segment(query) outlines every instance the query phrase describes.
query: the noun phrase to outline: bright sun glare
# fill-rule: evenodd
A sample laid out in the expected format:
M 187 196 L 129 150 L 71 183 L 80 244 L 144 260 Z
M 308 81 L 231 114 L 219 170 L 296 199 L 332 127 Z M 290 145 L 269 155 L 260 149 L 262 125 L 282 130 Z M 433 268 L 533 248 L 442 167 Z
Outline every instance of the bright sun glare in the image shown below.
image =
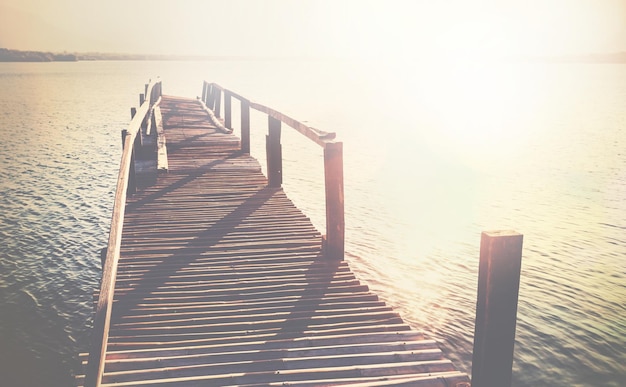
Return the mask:
M 399 99 L 412 99 L 417 88 L 425 89 L 423 99 L 416 102 L 427 107 L 434 115 L 428 142 L 445 156 L 479 169 L 498 159 L 513 159 L 521 150 L 530 133 L 521 121 L 533 115 L 538 107 L 536 83 L 532 83 L 528 70 L 511 65 L 511 61 L 533 57 L 591 53 L 608 48 L 608 38 L 626 32 L 626 3 L 619 0 L 555 0 L 520 2 L 503 2 L 484 0 L 475 2 L 451 1 L 443 5 L 433 2 L 419 4 L 419 12 L 408 12 L 406 7 L 367 2 L 360 8 L 338 6 L 329 17 L 330 24 L 323 39 L 337 54 L 353 58 L 388 62 L 389 68 L 400 67 L 407 70 L 407 63 L 430 63 L 429 76 L 419 80 L 413 87 L 404 87 L 407 95 L 398 95 Z M 391 82 L 399 84 L 406 83 L 406 74 L 401 71 Z M 363 79 L 371 78 L 373 72 L 364 65 Z
M 519 128 L 511 127 L 513 117 L 520 116 L 530 108 L 533 101 L 528 94 L 530 91 L 521 72 L 516 72 L 515 68 L 499 63 L 488 64 L 482 63 L 449 63 L 445 66 L 440 67 L 428 88 L 432 100 L 425 103 L 430 103 L 439 121 L 435 124 L 439 132 L 435 137 L 439 147 L 445 146 L 449 153 L 464 158 L 467 163 L 488 163 L 493 159 L 506 155 L 510 156 L 523 142 L 521 137 L 525 134 Z
M 480 0 L 472 1 L 451 0 L 444 2 L 339 2 L 331 7 L 324 3 L 317 8 L 318 17 L 325 20 L 324 30 L 319 32 L 322 43 L 331 47 L 336 53 L 364 57 L 394 54 L 403 58 L 410 57 L 420 58 L 433 55 L 447 57 L 473 59 L 485 57 L 501 57 L 525 55 L 554 55 L 616 50 L 618 46 L 624 48 L 626 29 L 626 3 L 622 0 L 569 0 L 513 1 Z

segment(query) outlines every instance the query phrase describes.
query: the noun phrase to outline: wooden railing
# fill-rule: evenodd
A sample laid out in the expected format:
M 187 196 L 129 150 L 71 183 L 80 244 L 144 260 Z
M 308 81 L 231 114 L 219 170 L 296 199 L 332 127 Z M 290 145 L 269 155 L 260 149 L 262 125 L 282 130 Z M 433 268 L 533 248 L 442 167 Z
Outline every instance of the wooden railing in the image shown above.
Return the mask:
M 280 187 L 283 181 L 282 166 L 281 123 L 288 125 L 323 148 L 324 158 L 326 221 L 326 234 L 324 238 L 324 255 L 329 258 L 340 260 L 344 259 L 345 233 L 344 205 L 343 162 L 343 143 L 335 140 L 335 133 L 325 132 L 308 126 L 282 113 L 261 104 L 252 101 L 230 90 L 225 89 L 217 84 L 204 81 L 201 100 L 218 125 L 228 132 L 232 132 L 232 98 L 237 99 L 240 103 L 241 152 L 250 153 L 250 108 L 268 115 L 268 134 L 266 138 L 266 148 L 268 183 L 269 187 Z M 224 102 L 222 118 L 222 98 Z
M 85 376 L 85 387 L 99 386 L 103 375 L 113 299 L 114 289 L 120 252 L 126 200 L 127 195 L 134 192 L 136 188 L 134 161 L 138 148 L 141 144 L 141 130 L 151 123 L 152 109 L 161 95 L 161 81 L 157 80 L 146 85 L 144 94 L 140 94 L 140 106 L 138 110 L 131 111 L 132 118 L 128 128 L 122 131 L 122 137 L 123 149 L 117 183 L 108 244 L 103 254 L 101 286 L 95 313 L 93 332 Z
M 522 252 L 523 235 L 510 231 L 499 231 L 482 233 L 480 257 L 478 291 L 472 366 L 472 386 L 506 386 L 511 384 L 511 377 Z M 282 183 L 282 154 L 280 141 L 281 123 L 285 123 L 322 147 L 324 151 L 326 210 L 326 235 L 324 239 L 324 252 L 328 258 L 342 260 L 344 256 L 344 247 L 343 152 L 342 143 L 335 141 L 335 134 L 314 129 L 275 110 L 249 100 L 216 84 L 203 82 L 202 101 L 211 118 L 223 131 L 232 132 L 231 104 L 234 97 L 241 103 L 241 151 L 250 154 L 250 108 L 268 114 L 268 133 L 266 137 L 268 184 L 273 187 L 280 187 Z M 125 211 L 126 197 L 136 190 L 134 159 L 141 145 L 142 133 L 150 133 L 153 122 L 153 107 L 158 104 L 161 94 L 161 82 L 158 80 L 145 85 L 145 94 L 140 94 L 140 109 L 131 109 L 132 119 L 127 129 L 122 131 L 123 149 L 115 196 L 108 244 L 102 255 L 102 281 L 94 321 L 93 334 L 85 376 L 85 387 L 99 386 L 103 375 L 118 262 L 120 255 L 121 242 Z M 221 106 L 222 96 L 224 100 L 223 119 Z
M 472 385 L 478 387 L 511 386 L 513 356 L 522 253 L 522 235 L 512 231 L 483 232 L 481 241 L 480 264 L 472 368 Z M 326 195 L 326 219 L 325 254 L 336 259 L 344 259 L 344 219 L 342 143 L 334 140 L 335 134 L 314 129 L 275 110 L 247 99 L 214 83 L 209 83 L 203 82 L 202 101 L 217 125 L 227 132 L 232 132 L 232 98 L 239 100 L 241 105 L 241 150 L 246 153 L 250 153 L 250 108 L 268 114 L 268 135 L 266 139 L 268 179 L 270 186 L 280 187 L 282 183 L 282 165 L 280 135 L 281 123 L 285 123 L 324 148 L 325 191 Z M 222 110 L 222 97 L 224 102 Z

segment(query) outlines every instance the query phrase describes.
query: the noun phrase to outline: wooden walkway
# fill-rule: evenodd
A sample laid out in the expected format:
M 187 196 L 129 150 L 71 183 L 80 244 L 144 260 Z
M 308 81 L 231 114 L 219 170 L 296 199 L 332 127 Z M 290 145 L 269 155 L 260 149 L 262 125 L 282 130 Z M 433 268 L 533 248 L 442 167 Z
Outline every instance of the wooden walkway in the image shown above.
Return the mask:
M 322 256 L 321 236 L 308 219 L 286 196 L 281 188 L 270 188 L 257 160 L 240 151 L 239 137 L 220 131 L 209 119 L 198 100 L 163 96 L 160 106 L 167 145 L 168 172 L 159 174 L 155 181 L 145 182 L 127 202 L 102 385 L 129 386 L 264 386 L 271 385 L 316 386 L 342 385 L 359 386 L 468 386 L 469 378 L 444 357 L 436 343 L 410 328 L 401 317 L 356 279 L 345 261 L 329 261 Z

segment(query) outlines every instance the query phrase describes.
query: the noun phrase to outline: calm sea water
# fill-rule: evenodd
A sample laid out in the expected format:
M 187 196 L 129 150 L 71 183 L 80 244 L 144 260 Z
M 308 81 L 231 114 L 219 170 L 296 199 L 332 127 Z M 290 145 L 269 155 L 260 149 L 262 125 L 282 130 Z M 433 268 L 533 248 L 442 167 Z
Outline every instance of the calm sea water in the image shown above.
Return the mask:
M 0 238 L 0 384 L 8 386 L 71 386 L 79 352 L 87 349 L 91 327 L 92 293 L 100 281 L 99 250 L 106 244 L 120 150 L 120 135 L 149 77 L 162 76 L 165 94 L 199 96 L 203 79 L 214 81 L 323 130 L 335 131 L 344 143 L 346 198 L 347 258 L 359 277 L 386 301 L 398 309 L 407 322 L 437 340 L 459 368 L 470 373 L 475 308 L 480 231 L 509 228 L 525 234 L 513 378 L 515 386 L 620 386 L 626 383 L 626 111 L 626 65 L 539 64 L 437 64 L 297 62 L 216 62 L 98 62 L 19 64 L 0 63 Z M 285 190 L 321 230 L 324 224 L 321 150 L 284 129 Z M 266 118 L 253 115 L 253 142 L 258 151 L 266 129 Z

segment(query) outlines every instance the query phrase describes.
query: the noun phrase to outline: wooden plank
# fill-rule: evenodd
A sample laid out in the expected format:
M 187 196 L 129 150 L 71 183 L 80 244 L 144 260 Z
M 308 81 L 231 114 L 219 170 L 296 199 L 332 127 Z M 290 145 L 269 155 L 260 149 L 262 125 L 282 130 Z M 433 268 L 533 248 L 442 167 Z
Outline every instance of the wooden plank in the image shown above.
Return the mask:
M 358 346 L 378 346 L 395 343 L 410 344 L 418 344 L 422 349 L 437 347 L 436 341 L 424 339 L 423 333 L 407 330 L 395 332 L 375 332 L 337 335 L 305 336 L 291 338 L 267 337 L 234 337 L 228 342 L 221 341 L 217 342 L 192 343 L 181 346 L 164 346 L 141 349 L 130 349 L 110 351 L 108 356 L 112 359 L 131 357 L 149 356 L 156 351 L 160 352 L 164 348 L 173 353 L 177 351 L 182 354 L 189 353 L 207 353 L 228 351 L 263 350 L 281 349 L 285 350 L 294 349 L 315 349 L 327 347 L 339 347 L 348 348 Z
M 251 360 L 261 358 L 293 358 L 297 359 L 302 357 L 315 358 L 319 356 L 330 356 L 352 354 L 368 354 L 384 352 L 406 351 L 428 353 L 434 358 L 440 358 L 442 354 L 435 341 L 429 340 L 421 340 L 423 341 L 366 343 L 319 346 L 288 346 L 269 345 L 265 342 L 243 342 L 233 343 L 217 346 L 174 347 L 152 348 L 145 350 L 123 351 L 109 353 L 107 358 L 111 366 L 110 370 L 129 368 L 143 362 L 150 363 L 159 360 L 183 360 L 191 357 L 195 363 L 205 362 L 201 358 L 211 358 L 228 359 L 228 356 L 238 356 L 244 359 Z
M 449 362 L 441 359 L 441 352 L 437 349 L 431 349 L 420 351 L 395 351 L 383 353 L 378 352 L 370 353 L 317 355 L 312 357 L 305 356 L 285 357 L 281 351 L 267 352 L 242 353 L 210 355 L 168 359 L 160 358 L 145 361 L 119 362 L 109 362 L 106 373 L 107 378 L 114 380 L 120 380 L 152 378 L 179 376 L 213 375 L 239 371 L 244 368 L 257 372 L 280 370 L 283 374 L 290 371 L 305 372 L 318 369 L 329 370 L 347 367 L 368 367 L 397 362 L 406 364 L 411 363 L 413 367 L 420 367 L 437 372 L 451 371 Z M 376 376 L 387 376 L 394 371 L 381 368 L 369 371 Z M 362 376 L 371 376 L 367 372 Z
M 121 385 L 130 382 L 139 384 L 147 379 L 156 384 L 163 383 L 179 383 L 191 380 L 202 381 L 216 385 L 234 384 L 243 385 L 251 383 L 287 382 L 321 378 L 333 379 L 367 377 L 381 377 L 395 375 L 425 374 L 439 372 L 449 372 L 454 370 L 450 362 L 446 360 L 438 360 L 436 361 L 410 362 L 396 362 L 388 364 L 370 364 L 354 366 L 341 366 L 333 367 L 331 363 L 326 367 L 298 369 L 284 369 L 285 362 L 273 362 L 274 367 L 270 367 L 266 364 L 261 362 L 250 362 L 245 365 L 252 370 L 248 372 L 240 372 L 241 364 L 221 366 L 223 371 L 217 374 L 210 374 L 210 365 L 200 366 L 187 370 L 174 367 L 165 368 L 157 372 L 151 372 L 143 374 L 137 378 L 133 378 L 132 374 L 113 373 L 104 375 L 106 382 Z M 273 369 L 268 371 L 258 370 L 264 366 Z
M 109 336 L 109 345 L 114 345 L 118 348 L 135 346 L 138 347 L 172 345 L 180 346 L 185 345 L 199 345 L 211 343 L 215 344 L 220 343 L 231 343 L 235 340 L 251 339 L 256 340 L 272 338 L 279 339 L 290 338 L 294 338 L 294 334 L 287 332 L 281 334 L 274 331 L 268 330 L 263 332 L 255 331 L 208 332 L 200 332 L 172 335 L 165 335 L 161 333 L 150 335 L 135 336 L 113 335 Z M 325 329 L 321 330 L 317 329 L 309 329 L 299 332 L 297 336 L 308 337 L 316 336 L 364 334 L 384 332 L 390 332 L 407 331 L 411 329 L 408 325 L 400 323 L 386 323 L 373 323 L 365 326 L 347 327 L 338 327 Z
M 346 262 L 324 260 L 320 233 L 280 188 L 269 188 L 258 162 L 240 150 L 241 142 L 231 134 L 224 133 L 207 115 L 202 105 L 191 99 L 163 97 L 154 113 L 156 130 L 166 137 L 168 170 L 127 199 L 105 355 L 103 385 L 268 385 L 286 383 L 308 385 L 358 383 L 375 386 L 378 382 L 435 386 L 443 380 L 463 382 L 468 379 L 445 360 L 436 342 L 411 329 L 394 310 L 383 302 L 357 279 Z M 213 99 L 217 108 L 219 88 L 206 84 L 203 90 L 203 101 Z M 288 118 L 271 116 L 270 122 L 293 123 Z M 225 116 L 229 109 L 225 97 Z

